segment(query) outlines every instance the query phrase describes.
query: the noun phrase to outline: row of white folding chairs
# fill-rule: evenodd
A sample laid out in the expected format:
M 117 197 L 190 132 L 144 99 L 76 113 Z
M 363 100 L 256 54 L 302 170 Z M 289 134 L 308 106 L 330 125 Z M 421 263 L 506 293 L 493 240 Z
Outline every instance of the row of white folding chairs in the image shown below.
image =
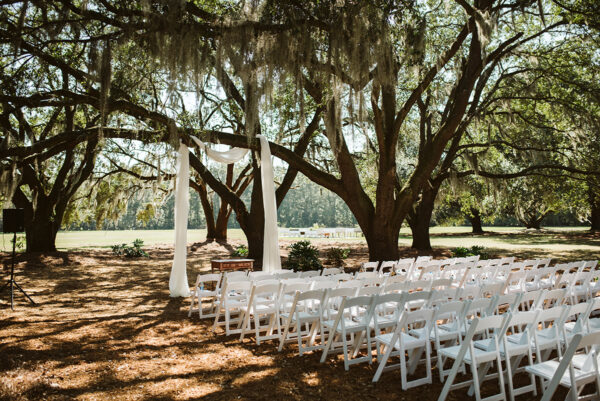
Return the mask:
M 336 341 L 335 336 L 341 337 L 341 350 L 344 354 L 344 362 L 346 370 L 352 364 L 366 361 L 371 362 L 370 352 L 372 348 L 371 331 L 375 331 L 374 340 L 377 345 L 379 366 L 373 381 L 378 380 L 390 355 L 395 354 L 401 358 L 402 389 L 425 383 L 431 383 L 430 341 L 434 341 L 438 356 L 438 366 L 441 380 L 450 372 L 443 369 L 444 358 L 456 359 L 458 348 L 440 354 L 442 342 L 454 339 L 460 344 L 462 336 L 466 336 L 474 318 L 492 316 L 500 311 L 500 304 L 507 301 L 497 296 L 464 301 L 442 302 L 434 310 L 427 304 L 416 313 L 406 297 L 423 297 L 423 293 L 387 294 L 344 299 L 334 321 L 321 319 L 317 323 L 317 313 L 313 312 L 311 329 L 304 332 L 311 343 L 303 349 L 301 333 L 295 337 L 299 345 L 300 353 L 324 347 L 322 362 L 326 359 Z M 498 350 L 502 357 L 510 360 L 515 356 L 528 356 L 530 365 L 532 352 L 536 353 L 537 361 L 543 361 L 552 349 L 560 352 L 574 334 L 589 332 L 587 318 L 592 310 L 600 309 L 600 302 L 596 301 L 588 304 L 554 306 L 548 309 L 534 308 L 530 311 L 519 312 L 517 307 L 506 307 L 507 314 L 516 316 L 503 324 L 513 328 L 514 335 L 507 340 L 518 343 Z M 407 381 L 407 373 L 413 373 L 422 352 L 426 352 L 427 376 L 413 381 Z M 301 327 L 310 314 L 299 315 L 294 319 L 292 310 L 284 334 L 280 339 L 280 350 L 287 339 L 291 326 Z M 534 333 L 535 339 L 528 338 L 525 343 L 523 331 L 514 332 L 514 326 L 542 327 Z M 315 339 L 325 331 L 329 333 L 327 343 L 315 346 Z M 412 353 L 411 367 L 406 367 L 405 352 L 416 349 L 420 352 Z M 513 393 L 518 394 L 535 390 L 533 379 L 530 384 Z M 355 358 L 361 345 L 367 346 L 367 356 Z M 509 389 L 512 399 L 513 389 L 511 367 L 508 367 Z M 306 300 L 301 293 L 297 293 L 293 305 Z M 380 329 L 396 325 L 394 333 L 385 333 Z M 415 329 L 412 325 L 417 321 L 424 322 L 426 326 Z M 398 301 L 398 307 L 390 309 L 389 305 Z M 514 305 L 518 305 L 520 298 L 514 297 Z M 400 319 L 397 312 L 404 313 Z M 356 311 L 362 311 L 362 315 L 357 315 Z M 433 326 L 427 330 L 426 324 Z M 380 313 L 387 310 L 389 314 Z M 394 320 L 401 323 L 393 324 Z
M 227 274 L 223 276 L 221 273 L 203 274 L 198 275 L 194 287 L 191 292 L 192 296 L 188 317 L 197 311 L 200 319 L 214 317 L 216 305 L 220 302 L 223 287 L 228 283 L 240 282 L 253 283 L 279 281 L 283 284 L 295 284 L 308 283 L 312 289 L 325 288 L 378 286 L 382 288 L 388 285 L 395 284 L 395 291 L 406 291 L 440 289 L 447 286 L 457 286 L 449 279 L 404 281 L 401 276 L 380 276 L 373 272 L 359 272 L 355 275 L 344 273 L 326 276 L 318 276 L 282 279 L 267 275 L 256 276 L 252 277 L 241 274 Z M 204 298 L 210 300 L 208 310 L 201 305 Z
M 460 369 L 462 361 L 474 366 L 490 361 L 489 356 L 495 354 L 498 368 L 502 369 L 501 359 L 506 361 L 509 392 L 512 401 L 515 395 L 531 392 L 536 393 L 536 387 L 532 375 L 528 385 L 514 389 L 511 370 L 517 369 L 521 360 L 527 356 L 529 366 L 533 363 L 532 354 L 536 353 L 536 362 L 544 362 L 552 351 L 557 351 L 559 356 L 574 336 L 594 332 L 600 329 L 597 319 L 588 319 L 591 313 L 600 309 L 600 300 L 595 299 L 587 303 L 555 306 L 548 309 L 534 308 L 529 311 L 520 311 L 516 308 L 507 308 L 505 315 L 489 320 L 495 322 L 492 326 L 484 325 L 473 328 L 477 318 L 498 316 L 500 296 L 462 302 L 451 302 L 443 303 L 433 310 L 425 308 L 415 312 L 403 307 L 403 315 L 393 333 L 382 333 L 377 330 L 377 318 L 381 316 L 367 306 L 365 297 L 359 297 L 342 304 L 341 313 L 337 315 L 338 322 L 329 327 L 333 332 L 342 337 L 345 367 L 349 364 L 370 361 L 370 331 L 375 328 L 375 339 L 379 365 L 373 380 L 377 381 L 386 366 L 387 360 L 393 353 L 401 358 L 402 389 L 431 382 L 430 341 L 434 341 L 438 357 L 438 368 L 441 380 L 452 371 L 445 371 L 443 365 L 445 357 L 456 360 Z M 426 355 L 426 377 L 409 382 L 406 374 L 413 373 L 423 351 Z M 360 320 L 353 316 L 351 320 L 344 318 L 344 308 L 360 306 L 372 314 L 373 324 L 367 316 Z M 367 356 L 352 360 L 351 355 L 356 356 L 362 337 L 366 337 Z M 470 382 L 466 382 L 476 394 L 477 400 L 481 398 L 476 369 Z M 390 294 L 371 298 L 371 305 L 390 304 Z M 483 333 L 490 334 L 490 328 L 495 344 L 489 339 L 472 342 L 474 334 Z M 499 376 L 501 393 L 496 399 L 506 399 L 503 380 L 504 373 Z M 334 340 L 330 333 L 321 361 L 326 359 L 328 349 Z M 355 336 L 351 351 L 347 349 L 346 337 L 349 333 Z M 450 340 L 456 341 L 459 345 L 444 349 L 440 343 Z M 414 358 L 407 368 L 404 351 Z M 424 322 L 424 326 L 416 329 L 410 325 L 418 321 Z M 460 348 L 471 352 L 466 361 Z M 344 322 L 349 322 L 349 328 L 345 329 Z M 503 346 L 498 346 L 501 338 L 504 342 Z

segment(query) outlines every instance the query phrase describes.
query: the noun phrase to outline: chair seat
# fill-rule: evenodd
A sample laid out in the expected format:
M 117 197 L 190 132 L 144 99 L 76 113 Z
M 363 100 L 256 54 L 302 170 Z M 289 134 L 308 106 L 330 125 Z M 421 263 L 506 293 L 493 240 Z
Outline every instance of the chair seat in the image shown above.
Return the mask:
M 217 297 L 218 295 L 217 291 L 200 290 L 199 292 L 198 290 L 197 296 L 201 298 L 206 297 Z
M 307 312 L 301 311 L 303 312 L 297 312 L 293 314 L 292 315 L 292 321 L 296 321 L 297 320 L 304 322 L 309 321 L 316 321 L 320 319 L 320 315 L 316 312 L 312 313 L 313 312 Z M 279 315 L 283 318 L 288 318 L 290 314 L 288 313 L 282 313 Z
M 411 349 L 418 348 L 425 346 L 426 340 L 420 338 L 414 337 L 406 333 L 402 332 L 400 336 L 405 350 Z M 393 333 L 388 333 L 377 336 L 376 338 L 379 342 L 387 345 L 391 344 Z M 400 339 L 398 339 L 394 345 L 393 345 L 395 349 L 400 350 Z
M 526 367 L 526 371 L 534 374 L 548 380 L 552 380 L 558 367 L 560 362 L 555 360 L 548 361 Z M 579 382 L 588 379 L 593 379 L 595 375 L 594 371 L 587 372 L 576 368 L 574 369 L 575 375 L 575 381 Z M 560 380 L 560 384 L 566 387 L 571 387 L 571 381 L 570 372 L 568 368 Z M 580 356 L 585 358 L 585 354 Z
M 357 322 L 353 320 L 347 318 L 343 318 L 343 322 L 346 332 L 349 333 L 366 329 L 365 325 L 361 322 Z M 324 326 L 330 329 L 334 326 L 336 320 L 327 320 L 322 322 Z M 341 334 L 342 330 L 341 325 L 339 325 L 334 329 Z
M 496 359 L 496 351 L 488 351 L 474 347 L 475 357 L 477 363 L 487 362 Z M 449 357 L 453 359 L 457 358 L 461 346 L 457 345 L 441 349 L 439 352 L 446 357 Z M 471 351 L 467 350 L 465 354 L 464 361 L 469 364 L 472 364 L 473 360 L 471 356 Z

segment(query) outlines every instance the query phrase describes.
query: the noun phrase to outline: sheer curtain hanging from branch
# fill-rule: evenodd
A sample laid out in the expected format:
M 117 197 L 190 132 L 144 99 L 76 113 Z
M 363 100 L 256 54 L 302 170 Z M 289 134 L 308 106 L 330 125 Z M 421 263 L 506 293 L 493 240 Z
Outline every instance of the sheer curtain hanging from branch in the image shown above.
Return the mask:
M 177 165 L 177 173 L 175 207 L 175 251 L 169 286 L 171 297 L 186 297 L 190 295 L 186 268 L 187 242 L 187 229 L 189 205 L 189 149 L 182 143 L 179 149 Z M 263 199 L 265 214 L 263 258 L 263 271 L 269 272 L 282 269 L 278 242 L 277 211 L 275 195 L 274 176 L 270 148 L 267 140 L 263 135 L 258 135 L 261 145 L 261 175 Z M 233 148 L 228 151 L 217 151 L 209 148 L 195 136 L 190 136 L 199 148 L 205 151 L 208 157 L 220 163 L 229 164 L 239 161 L 248 153 L 249 149 Z

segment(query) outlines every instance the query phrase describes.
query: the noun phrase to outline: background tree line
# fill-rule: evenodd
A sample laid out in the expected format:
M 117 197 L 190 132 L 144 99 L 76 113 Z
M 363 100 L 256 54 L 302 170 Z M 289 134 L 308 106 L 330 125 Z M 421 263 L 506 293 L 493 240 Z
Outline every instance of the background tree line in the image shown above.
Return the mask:
M 181 140 L 192 148 L 190 185 L 197 200 L 191 221 L 207 223 L 209 238 L 224 239 L 232 217 L 247 236 L 251 258 L 262 259 L 263 220 L 258 133 L 267 136 L 279 166 L 276 197 L 282 220 L 296 225 L 329 216 L 336 225 L 354 221 L 363 230 L 372 260 L 396 259 L 399 230 L 406 223 L 412 230 L 414 248 L 428 249 L 430 222 L 462 214 L 480 232 L 481 223 L 510 215 L 528 227 L 538 227 L 546 216 L 563 210 L 599 229 L 598 173 L 599 82 L 597 5 L 593 2 L 475 0 L 431 4 L 425 1 L 253 2 L 59 0 L 46 2 L 12 1 L 3 3 L 0 13 L 0 173 L 2 199 L 26 210 L 27 250 L 52 251 L 58 228 L 84 220 L 98 225 L 126 217 L 137 201 L 143 204 L 134 214 L 139 220 L 165 219 L 173 178 L 173 151 Z M 189 139 L 192 134 L 209 143 L 250 148 L 250 156 L 237 165 L 217 169 Z

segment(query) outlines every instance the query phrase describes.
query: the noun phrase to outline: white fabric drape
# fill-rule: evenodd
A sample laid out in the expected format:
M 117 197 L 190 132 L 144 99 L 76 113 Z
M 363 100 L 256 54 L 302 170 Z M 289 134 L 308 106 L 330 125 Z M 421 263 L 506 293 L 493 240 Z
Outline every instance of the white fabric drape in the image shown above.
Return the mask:
M 265 220 L 264 227 L 263 266 L 263 271 L 269 272 L 281 270 L 280 252 L 278 242 L 277 212 L 274 183 L 274 175 L 269 144 L 266 138 L 262 135 L 258 135 L 261 145 L 261 174 L 262 190 Z
M 233 148 L 228 151 L 217 151 L 209 148 L 200 140 L 196 136 L 191 136 L 191 138 L 198 146 L 198 147 L 206 152 L 207 156 L 216 161 L 226 164 L 231 164 L 236 162 L 242 159 L 248 153 L 249 149 L 237 148 Z
M 174 213 L 175 215 L 175 249 L 173 263 L 169 283 L 170 297 L 188 297 L 190 293 L 187 276 L 186 262 L 187 250 L 187 230 L 189 206 L 189 151 L 187 146 L 182 143 L 179 148 L 177 160 L 177 176 Z

